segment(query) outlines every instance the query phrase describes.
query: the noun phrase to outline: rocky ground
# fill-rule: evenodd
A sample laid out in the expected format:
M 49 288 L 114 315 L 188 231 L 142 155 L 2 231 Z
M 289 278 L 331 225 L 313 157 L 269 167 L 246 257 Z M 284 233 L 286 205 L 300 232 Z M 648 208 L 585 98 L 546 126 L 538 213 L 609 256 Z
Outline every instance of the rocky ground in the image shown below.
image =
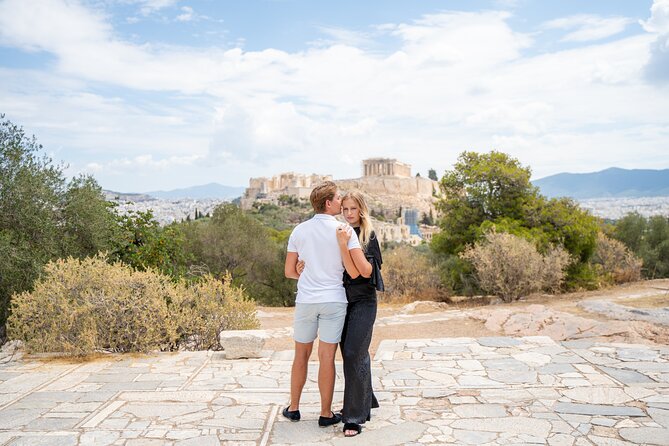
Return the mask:
M 557 341 L 584 339 L 603 342 L 616 342 L 669 345 L 669 279 L 660 279 L 633 283 L 602 290 L 556 295 L 535 295 L 513 303 L 489 303 L 491 298 L 463 299 L 458 303 L 416 302 L 407 304 L 380 304 L 371 349 L 373 354 L 383 339 L 408 339 L 497 336 L 547 336 Z M 286 350 L 292 348 L 292 308 L 261 307 L 258 314 L 263 328 L 268 330 L 273 337 L 267 341 L 266 347 L 275 350 Z
M 302 420 L 295 424 L 280 416 L 288 401 L 292 355 L 292 309 L 262 308 L 259 315 L 266 333 L 271 336 L 258 359 L 228 359 L 225 352 L 180 352 L 145 355 L 105 355 L 85 361 L 25 357 L 7 344 L 0 355 L 0 445 L 122 446 L 295 445 L 488 445 L 608 446 L 669 445 L 669 355 L 668 336 L 669 280 L 636 283 L 597 292 L 535 297 L 511 304 L 481 305 L 480 300 L 450 304 L 419 302 L 403 305 L 381 305 L 375 329 L 372 368 L 374 390 L 380 402 L 359 438 L 344 438 L 340 426 L 318 428 L 319 399 L 316 362 L 312 363 L 301 403 Z M 336 363 L 335 409 L 341 406 L 344 381 L 341 361 Z

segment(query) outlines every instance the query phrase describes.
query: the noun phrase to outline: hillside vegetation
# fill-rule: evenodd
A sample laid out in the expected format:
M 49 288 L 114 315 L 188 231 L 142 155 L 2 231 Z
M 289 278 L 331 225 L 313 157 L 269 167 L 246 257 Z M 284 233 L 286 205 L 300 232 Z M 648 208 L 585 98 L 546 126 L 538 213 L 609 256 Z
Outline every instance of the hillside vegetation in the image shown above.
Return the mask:
M 130 299 L 146 299 L 150 283 L 157 283 L 152 273 L 167 279 L 176 287 L 153 293 L 161 309 L 156 315 L 172 311 L 177 300 L 200 288 L 202 301 L 215 300 L 216 281 L 263 305 L 293 306 L 296 283 L 284 277 L 283 268 L 287 240 L 293 227 L 313 214 L 306 202 L 283 196 L 278 205 L 258 204 L 247 212 L 232 204 L 220 205 L 211 216 L 160 226 L 149 211 L 118 216 L 93 177 L 81 176 L 67 182 L 61 165 L 42 155 L 43 148 L 20 128 L 2 117 L 0 124 L 0 253 L 0 327 L 11 317 L 14 334 L 28 338 L 37 328 L 27 326 L 37 308 L 31 307 L 27 296 L 41 296 L 63 260 L 69 265 L 87 265 L 91 258 L 123 269 L 131 278 L 118 283 L 135 283 Z M 632 214 L 614 225 L 607 225 L 567 198 L 546 198 L 530 181 L 531 170 L 502 152 L 485 153 L 463 152 L 454 166 L 442 175 L 435 219 L 441 229 L 430 244 L 416 247 L 385 244 L 383 250 L 387 293 L 381 294 L 381 300 L 402 301 L 417 299 L 443 300 L 450 295 L 495 294 L 510 300 L 537 290 L 549 291 L 591 289 L 640 277 L 663 277 L 669 275 L 669 224 L 666 217 L 645 218 Z M 62 302 L 76 314 L 80 304 L 89 311 L 95 295 L 113 300 L 111 279 L 121 272 L 97 277 L 103 282 L 89 295 L 62 295 Z M 180 323 L 171 324 L 161 345 L 174 345 L 188 336 L 185 330 L 173 337 Z M 89 334 L 95 332 L 95 324 L 87 323 Z M 199 308 L 200 302 L 192 299 L 191 308 Z M 96 346 L 110 344 L 90 341 Z

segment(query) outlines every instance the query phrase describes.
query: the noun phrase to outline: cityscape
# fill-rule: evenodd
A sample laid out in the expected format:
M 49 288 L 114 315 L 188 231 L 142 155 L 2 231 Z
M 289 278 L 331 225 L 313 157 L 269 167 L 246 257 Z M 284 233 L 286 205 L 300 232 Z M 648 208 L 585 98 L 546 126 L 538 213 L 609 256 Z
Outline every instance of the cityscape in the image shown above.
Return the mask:
M 123 213 L 135 211 L 146 211 L 151 210 L 156 220 L 163 226 L 171 223 L 194 218 L 196 210 L 203 215 L 210 214 L 221 203 L 229 202 L 229 200 L 211 198 L 207 199 L 190 199 L 186 198 L 170 200 L 152 199 L 145 196 L 141 201 L 132 201 L 124 199 L 115 200 L 118 212 Z M 669 196 L 663 197 L 615 198 L 595 198 L 578 200 L 581 206 L 589 211 L 594 215 L 606 219 L 617 220 L 629 213 L 636 212 L 645 217 L 658 215 L 669 216 Z

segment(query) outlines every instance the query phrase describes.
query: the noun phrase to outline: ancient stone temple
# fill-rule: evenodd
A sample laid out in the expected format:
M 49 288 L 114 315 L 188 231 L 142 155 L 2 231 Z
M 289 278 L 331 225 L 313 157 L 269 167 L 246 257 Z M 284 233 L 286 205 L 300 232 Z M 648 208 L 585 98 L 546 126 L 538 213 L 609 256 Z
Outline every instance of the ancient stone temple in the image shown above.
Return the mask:
M 369 159 L 363 160 L 363 177 L 380 176 L 411 177 L 411 165 L 397 161 L 396 159 L 380 158 L 371 158 Z

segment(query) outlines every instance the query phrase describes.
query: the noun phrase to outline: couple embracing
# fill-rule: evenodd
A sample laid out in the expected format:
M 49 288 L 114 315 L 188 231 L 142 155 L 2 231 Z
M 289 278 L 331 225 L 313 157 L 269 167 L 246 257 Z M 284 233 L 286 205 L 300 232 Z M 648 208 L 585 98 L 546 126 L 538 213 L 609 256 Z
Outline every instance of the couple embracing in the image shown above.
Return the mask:
M 298 280 L 294 325 L 295 354 L 291 372 L 291 404 L 283 410 L 283 415 L 293 421 L 299 421 L 301 417 L 299 407 L 302 391 L 306 381 L 308 362 L 315 339 L 319 338 L 318 354 L 319 360 L 318 385 L 321 398 L 321 411 L 318 423 L 322 428 L 344 421 L 344 436 L 355 436 L 361 432 L 361 424 L 370 419 L 371 408 L 379 406 L 372 389 L 369 349 L 377 309 L 376 290 L 383 290 L 380 268 L 382 261 L 379 245 L 372 228 L 369 212 L 361 194 L 353 192 L 342 197 L 333 182 L 327 181 L 313 189 L 310 200 L 315 212 L 314 217 L 296 227 L 290 236 L 285 266 L 285 276 Z M 340 342 L 344 364 L 345 387 L 342 413 L 333 413 L 332 406 L 335 378 L 335 353 Z M 349 225 L 341 224 L 334 217 L 342 213 Z

